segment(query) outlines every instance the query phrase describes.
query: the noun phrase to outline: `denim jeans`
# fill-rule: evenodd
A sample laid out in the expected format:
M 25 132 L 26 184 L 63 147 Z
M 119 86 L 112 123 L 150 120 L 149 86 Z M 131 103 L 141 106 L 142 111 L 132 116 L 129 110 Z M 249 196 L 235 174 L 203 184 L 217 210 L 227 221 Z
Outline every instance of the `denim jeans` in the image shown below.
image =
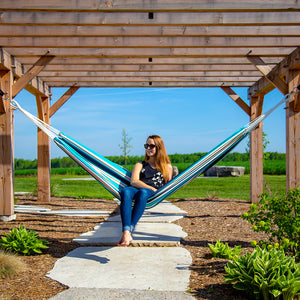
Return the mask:
M 153 190 L 145 188 L 139 189 L 130 186 L 122 189 L 120 193 L 121 199 L 120 211 L 122 223 L 122 230 L 129 230 L 131 233 L 134 229 L 134 228 L 143 214 L 146 206 L 147 201 L 150 196 L 154 194 Z M 133 207 L 131 206 L 134 198 L 134 203 Z

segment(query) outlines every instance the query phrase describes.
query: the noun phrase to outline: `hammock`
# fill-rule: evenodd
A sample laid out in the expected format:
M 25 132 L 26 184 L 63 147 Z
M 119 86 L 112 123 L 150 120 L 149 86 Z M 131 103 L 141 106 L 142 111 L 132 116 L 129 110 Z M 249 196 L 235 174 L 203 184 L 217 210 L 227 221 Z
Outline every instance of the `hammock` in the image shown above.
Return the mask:
M 25 110 L 13 99 L 10 104 L 15 108 L 19 110 L 33 122 L 51 138 L 56 144 L 60 148 L 93 177 L 116 198 L 120 199 L 120 192 L 122 188 L 130 185 L 131 172 L 119 165 L 107 159 L 65 134 L 47 124 Z M 213 149 L 206 155 L 197 161 L 162 187 L 155 192 L 148 200 L 146 208 L 153 207 L 204 172 L 220 160 L 227 154 L 249 134 L 263 120 L 282 104 L 288 101 L 294 93 L 298 93 L 295 88 L 290 94 L 285 95 L 281 101 L 266 113 L 261 115 L 247 125 L 241 128 L 223 141 Z

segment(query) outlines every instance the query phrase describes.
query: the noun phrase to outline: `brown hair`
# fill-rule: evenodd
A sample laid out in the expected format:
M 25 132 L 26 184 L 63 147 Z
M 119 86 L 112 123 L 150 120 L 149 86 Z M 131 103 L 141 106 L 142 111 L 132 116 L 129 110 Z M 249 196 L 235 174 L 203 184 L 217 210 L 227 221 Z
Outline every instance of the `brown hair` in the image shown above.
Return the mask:
M 157 169 L 161 172 L 164 178 L 165 182 L 167 182 L 169 178 L 169 175 L 168 164 L 171 164 L 170 160 L 168 155 L 163 141 L 161 137 L 157 135 L 151 135 L 146 139 L 153 139 L 156 146 L 155 164 Z M 145 161 L 149 161 L 149 158 L 145 153 Z

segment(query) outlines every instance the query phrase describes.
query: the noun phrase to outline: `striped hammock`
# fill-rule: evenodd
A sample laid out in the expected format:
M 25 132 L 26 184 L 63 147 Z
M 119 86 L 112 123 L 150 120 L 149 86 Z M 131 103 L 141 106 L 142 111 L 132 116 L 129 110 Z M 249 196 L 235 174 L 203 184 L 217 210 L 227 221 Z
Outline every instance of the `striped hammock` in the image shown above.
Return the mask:
M 47 124 L 25 110 L 13 99 L 10 104 L 15 108 L 19 110 L 32 121 L 52 139 L 56 144 L 59 147 L 93 177 L 105 188 L 118 199 L 120 199 L 120 192 L 122 188 L 130 185 L 131 172 L 119 165 L 107 159 L 75 140 Z M 227 154 L 249 134 L 263 120 L 282 104 L 288 101 L 295 92 L 295 90 L 283 97 L 281 101 L 266 113 L 261 115 L 247 125 L 241 128 L 223 141 L 213 149 L 206 155 L 194 163 L 155 192 L 148 200 L 146 208 L 153 207 L 201 174 L 211 167 L 220 160 Z

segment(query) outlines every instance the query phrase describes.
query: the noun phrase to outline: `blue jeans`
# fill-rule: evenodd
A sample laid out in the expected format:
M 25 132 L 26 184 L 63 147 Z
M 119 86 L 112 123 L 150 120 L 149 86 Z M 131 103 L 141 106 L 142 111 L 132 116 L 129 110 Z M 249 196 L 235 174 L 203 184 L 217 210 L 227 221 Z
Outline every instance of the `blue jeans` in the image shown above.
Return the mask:
M 154 194 L 153 190 L 145 188 L 139 189 L 130 186 L 122 189 L 120 193 L 121 199 L 120 211 L 122 223 L 122 230 L 129 230 L 131 233 L 134 229 L 134 228 L 143 214 L 146 206 L 147 201 L 150 196 Z M 134 198 L 134 203 L 133 207 L 131 206 Z

